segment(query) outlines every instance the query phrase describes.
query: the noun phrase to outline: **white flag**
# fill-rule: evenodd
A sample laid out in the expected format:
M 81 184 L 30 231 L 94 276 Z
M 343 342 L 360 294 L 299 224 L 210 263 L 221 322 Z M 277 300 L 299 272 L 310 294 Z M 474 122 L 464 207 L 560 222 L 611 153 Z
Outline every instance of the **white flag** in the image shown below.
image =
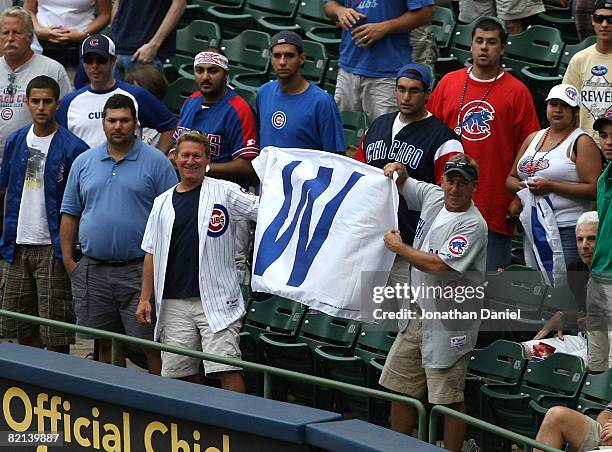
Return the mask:
M 321 151 L 267 147 L 252 163 L 262 183 L 262 190 L 256 231 L 252 283 L 253 290 L 276 294 L 302 303 L 331 315 L 360 320 L 362 294 L 371 301 L 372 287 L 385 285 L 396 254 L 386 249 L 383 240 L 384 231 L 397 228 L 397 215 L 399 196 L 394 182 L 384 176 L 381 170 L 346 157 Z

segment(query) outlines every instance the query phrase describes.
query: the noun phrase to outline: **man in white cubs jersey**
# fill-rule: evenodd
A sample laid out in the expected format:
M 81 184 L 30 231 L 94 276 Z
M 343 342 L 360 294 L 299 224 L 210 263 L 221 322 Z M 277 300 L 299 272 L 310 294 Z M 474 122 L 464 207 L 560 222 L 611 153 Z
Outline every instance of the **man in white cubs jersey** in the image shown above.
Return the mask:
M 84 41 L 81 48 L 83 65 L 86 73 L 90 80 L 90 84 L 65 96 L 61 100 L 57 118 L 58 122 L 87 143 L 92 148 L 102 145 L 106 140 L 102 125 L 102 111 L 107 100 L 114 94 L 122 94 L 131 98 L 136 107 L 139 126 L 157 130 L 161 135 L 157 147 L 166 154 L 172 146 L 172 136 L 177 123 L 176 118 L 161 101 L 144 89 L 115 79 L 112 74 L 116 59 L 115 52 L 115 46 L 112 40 L 105 35 L 97 34 L 89 37 Z
M 245 308 L 239 284 L 235 262 L 234 237 L 236 220 L 256 220 L 259 203 L 258 198 L 234 183 L 205 177 L 211 159 L 210 145 L 206 137 L 198 132 L 192 131 L 177 137 L 175 162 L 182 181 L 156 198 L 148 220 L 142 244 L 145 255 L 142 289 L 136 317 L 141 324 L 150 324 L 152 316 L 151 296 L 154 291 L 157 317 L 154 339 L 167 344 L 194 349 L 221 356 L 240 357 L 239 333 Z M 199 382 L 199 359 L 163 352 L 161 375 L 193 382 Z M 218 376 L 224 389 L 245 392 L 244 382 L 238 368 L 223 364 L 204 361 L 205 374 Z

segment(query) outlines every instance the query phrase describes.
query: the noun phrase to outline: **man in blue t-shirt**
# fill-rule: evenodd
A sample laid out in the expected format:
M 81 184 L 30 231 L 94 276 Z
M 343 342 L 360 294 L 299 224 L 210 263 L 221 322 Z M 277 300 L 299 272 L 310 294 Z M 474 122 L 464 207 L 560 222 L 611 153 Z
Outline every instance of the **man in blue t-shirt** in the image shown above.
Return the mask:
M 161 134 L 157 147 L 166 154 L 172 145 L 172 135 L 176 127 L 177 122 L 176 118 L 161 101 L 143 88 L 114 79 L 113 68 L 116 62 L 116 52 L 114 42 L 108 37 L 101 34 L 89 36 L 82 44 L 81 52 L 85 71 L 90 80 L 90 84 L 62 97 L 57 115 L 57 121 L 88 144 L 92 148 L 99 146 L 106 141 L 102 123 L 102 111 L 106 101 L 114 94 L 122 94 L 131 98 L 135 105 L 137 113 L 137 122 L 139 126 L 157 130 Z M 139 127 L 136 133 L 140 133 Z
M 339 68 L 335 96 L 335 100 L 341 111 L 365 111 L 370 122 L 382 115 L 396 110 L 395 95 L 395 75 L 400 68 L 412 61 L 412 48 L 410 40 L 410 30 L 430 22 L 433 16 L 433 0 L 325 0 L 325 13 L 343 29 L 340 50 Z
M 301 73 L 301 67 L 305 61 L 301 38 L 295 32 L 283 31 L 273 36 L 270 49 L 271 62 L 278 79 L 265 84 L 258 90 L 256 102 L 259 119 L 259 127 L 260 147 L 272 146 L 288 148 L 298 148 L 320 150 L 337 153 L 345 153 L 345 147 L 342 120 L 334 100 L 326 92 L 304 79 Z

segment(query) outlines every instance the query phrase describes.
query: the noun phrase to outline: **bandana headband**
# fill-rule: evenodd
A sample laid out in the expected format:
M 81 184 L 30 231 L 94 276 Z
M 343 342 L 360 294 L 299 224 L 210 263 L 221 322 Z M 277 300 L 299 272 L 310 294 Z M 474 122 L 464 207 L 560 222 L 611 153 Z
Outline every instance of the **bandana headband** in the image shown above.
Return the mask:
M 204 51 L 197 54 L 194 59 L 194 68 L 199 64 L 213 64 L 218 66 L 227 71 L 229 68 L 229 64 L 228 59 L 224 56 L 220 54 L 208 51 Z

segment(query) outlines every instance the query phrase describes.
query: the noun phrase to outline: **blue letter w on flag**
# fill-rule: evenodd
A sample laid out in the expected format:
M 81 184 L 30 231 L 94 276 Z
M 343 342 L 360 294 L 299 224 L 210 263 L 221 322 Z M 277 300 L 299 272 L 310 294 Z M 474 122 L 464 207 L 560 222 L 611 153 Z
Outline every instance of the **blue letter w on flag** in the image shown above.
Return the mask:
M 337 211 L 349 192 L 364 174 L 353 172 L 343 187 L 325 206 L 309 242 L 309 235 L 313 206 L 318 197 L 330 186 L 334 168 L 320 167 L 316 177 L 305 181 L 302 185 L 300 199 L 290 224 L 282 234 L 279 234 L 289 215 L 293 191 L 291 177 L 295 168 L 302 162 L 294 161 L 284 167 L 282 171 L 284 202 L 275 218 L 264 232 L 260 241 L 254 268 L 254 274 L 260 276 L 281 256 L 293 238 L 299 220 L 300 222 L 294 263 L 287 285 L 295 287 L 300 286 L 304 281 L 311 266 L 327 237 Z

